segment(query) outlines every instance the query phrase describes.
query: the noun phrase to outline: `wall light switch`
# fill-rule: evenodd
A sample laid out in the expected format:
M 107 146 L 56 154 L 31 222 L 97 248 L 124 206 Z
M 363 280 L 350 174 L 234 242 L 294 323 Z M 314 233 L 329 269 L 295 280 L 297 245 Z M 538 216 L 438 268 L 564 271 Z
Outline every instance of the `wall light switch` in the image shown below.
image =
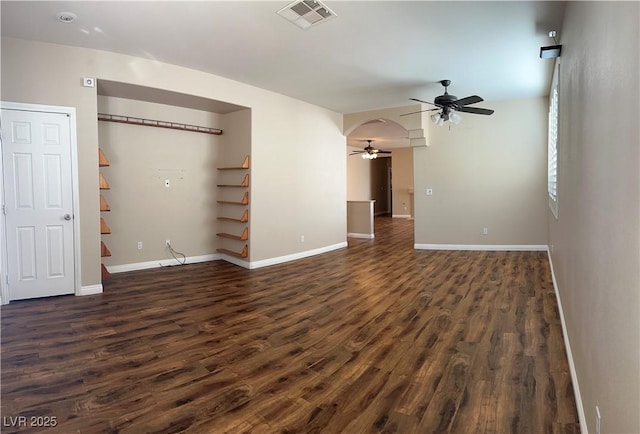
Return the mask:
M 170 187 L 170 181 L 169 179 L 165 179 L 164 184 L 165 187 L 168 188 Z
M 433 195 L 433 190 L 431 188 L 427 188 L 426 191 L 426 195 L 429 196 Z

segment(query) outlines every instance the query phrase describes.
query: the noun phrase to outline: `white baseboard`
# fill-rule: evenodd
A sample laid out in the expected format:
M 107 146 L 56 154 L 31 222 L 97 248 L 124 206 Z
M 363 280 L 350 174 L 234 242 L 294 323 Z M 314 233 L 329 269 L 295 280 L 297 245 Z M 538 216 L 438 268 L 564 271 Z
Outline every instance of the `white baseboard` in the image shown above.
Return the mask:
M 373 234 L 359 233 L 347 233 L 347 237 L 355 238 L 368 239 L 374 239 L 375 237 L 376 236 L 372 233 Z
M 547 245 L 481 245 L 459 244 L 414 244 L 414 249 L 419 250 L 462 250 L 485 251 L 547 251 Z
M 98 284 L 94 285 L 82 286 L 76 295 L 77 296 L 83 296 L 99 294 L 103 292 L 103 285 L 101 284 Z
M 394 214 L 393 213 L 392 218 L 403 218 L 407 219 L 411 217 L 411 215 L 405 214 Z
M 153 261 L 118 265 L 107 266 L 108 273 L 117 273 L 147 269 L 177 265 L 179 264 L 175 259 L 171 258 L 172 259 L 161 259 Z M 186 258 L 186 264 L 204 262 L 222 259 L 223 255 L 217 254 L 207 254 L 209 255 L 194 256 Z
M 339 243 L 319 248 L 288 255 L 272 258 L 267 259 L 259 261 L 251 262 L 249 268 L 253 269 L 287 262 L 312 256 L 347 247 L 348 245 L 346 241 Z
M 549 249 L 547 250 L 553 284 L 557 302 L 559 315 L 561 322 L 563 336 L 570 373 L 574 392 L 581 433 L 588 434 L 588 429 L 581 394 L 574 362 L 565 319 L 558 287 L 551 256 Z
M 250 262 L 242 259 L 238 258 L 225 254 L 221 254 L 219 259 L 220 259 L 238 266 L 248 269 L 252 268 Z

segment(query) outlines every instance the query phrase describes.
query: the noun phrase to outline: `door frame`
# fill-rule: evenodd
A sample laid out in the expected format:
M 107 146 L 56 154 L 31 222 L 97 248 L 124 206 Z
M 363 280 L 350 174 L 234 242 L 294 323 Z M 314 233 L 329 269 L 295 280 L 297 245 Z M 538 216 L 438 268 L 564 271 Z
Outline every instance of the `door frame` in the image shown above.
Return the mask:
M 68 115 L 70 131 L 71 172 L 72 192 L 73 226 L 74 241 L 73 246 L 74 268 L 74 292 L 76 296 L 81 295 L 81 256 L 79 196 L 78 157 L 76 122 L 76 111 L 75 107 L 56 106 L 0 101 L 0 108 L 19 111 L 63 114 Z M 8 252 L 6 242 L 6 216 L 1 212 L 0 225 L 0 304 L 9 304 L 9 297 L 7 281 L 8 277 Z M 3 206 L 5 202 L 4 183 L 4 176 L 0 176 L 0 202 Z M 2 163 L 2 152 L 0 152 L 0 166 Z

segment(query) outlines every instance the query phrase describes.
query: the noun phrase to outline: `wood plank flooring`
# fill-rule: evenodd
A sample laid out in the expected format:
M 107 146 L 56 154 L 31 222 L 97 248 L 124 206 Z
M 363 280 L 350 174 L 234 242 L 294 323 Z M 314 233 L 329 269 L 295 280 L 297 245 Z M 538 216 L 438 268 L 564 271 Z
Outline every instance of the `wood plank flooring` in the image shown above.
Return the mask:
M 15 302 L 1 308 L 2 432 L 127 433 L 576 433 L 580 431 L 546 252 L 413 251 L 413 221 L 377 217 L 375 240 L 349 239 L 349 248 L 276 266 L 249 271 L 222 261 L 117 274 L 105 283 L 103 294 L 84 297 L 70 296 Z M 49 428 L 29 426 L 53 420 L 57 426 Z

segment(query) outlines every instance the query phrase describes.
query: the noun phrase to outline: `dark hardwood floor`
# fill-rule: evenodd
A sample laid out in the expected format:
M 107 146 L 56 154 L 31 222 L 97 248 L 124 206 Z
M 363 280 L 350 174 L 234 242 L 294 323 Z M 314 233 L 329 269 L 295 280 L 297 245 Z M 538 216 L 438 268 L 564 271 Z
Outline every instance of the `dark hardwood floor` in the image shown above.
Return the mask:
M 349 239 L 349 248 L 280 265 L 250 271 L 221 261 L 118 274 L 104 283 L 104 294 L 84 297 L 71 296 L 15 302 L 1 308 L 2 432 L 119 433 L 520 433 L 579 433 L 577 414 L 546 252 L 517 252 L 414 251 L 412 221 L 378 217 L 375 240 Z M 31 427 L 54 421 L 55 428 Z

